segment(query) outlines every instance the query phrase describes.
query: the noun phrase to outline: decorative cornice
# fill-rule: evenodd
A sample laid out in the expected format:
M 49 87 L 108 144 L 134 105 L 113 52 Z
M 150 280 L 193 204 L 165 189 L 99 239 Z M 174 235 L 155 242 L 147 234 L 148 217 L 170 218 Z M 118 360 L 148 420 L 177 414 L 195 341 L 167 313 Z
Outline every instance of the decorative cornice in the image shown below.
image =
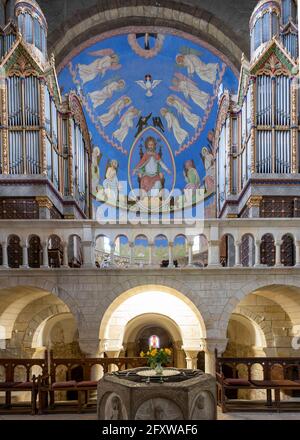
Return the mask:
M 46 208 L 50 210 L 53 206 L 53 204 L 48 197 L 36 197 L 36 200 L 38 204 L 39 208 Z
M 252 196 L 248 199 L 247 204 L 247 205 L 249 208 L 256 207 L 260 207 L 261 201 L 262 203 L 263 197 L 261 196 Z

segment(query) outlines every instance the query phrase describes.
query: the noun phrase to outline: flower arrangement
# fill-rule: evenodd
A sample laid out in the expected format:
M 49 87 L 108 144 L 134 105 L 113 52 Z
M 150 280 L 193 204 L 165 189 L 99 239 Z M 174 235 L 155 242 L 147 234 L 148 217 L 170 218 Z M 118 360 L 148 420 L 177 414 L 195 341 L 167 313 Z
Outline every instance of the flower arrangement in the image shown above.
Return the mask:
M 162 367 L 170 362 L 172 353 L 171 349 L 167 348 L 163 348 L 159 349 L 155 348 L 149 349 L 146 353 L 142 351 L 139 355 L 144 358 L 144 357 L 148 359 L 148 365 L 152 368 L 156 369 L 159 375 L 160 372 L 161 374 Z

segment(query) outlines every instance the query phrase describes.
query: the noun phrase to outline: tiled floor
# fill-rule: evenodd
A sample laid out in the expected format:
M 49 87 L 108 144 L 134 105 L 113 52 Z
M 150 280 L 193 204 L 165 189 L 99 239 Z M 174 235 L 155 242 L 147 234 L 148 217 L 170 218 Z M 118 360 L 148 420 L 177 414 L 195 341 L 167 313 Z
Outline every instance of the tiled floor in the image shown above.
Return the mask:
M 255 413 L 251 412 L 229 413 L 223 414 L 218 410 L 218 419 L 221 420 L 300 420 L 300 413 L 289 413 L 287 412 L 278 414 L 276 413 Z M 0 415 L 0 421 L 3 420 L 80 420 L 96 420 L 96 413 L 80 414 L 74 413 L 72 414 L 51 414 L 39 416 L 23 415 Z

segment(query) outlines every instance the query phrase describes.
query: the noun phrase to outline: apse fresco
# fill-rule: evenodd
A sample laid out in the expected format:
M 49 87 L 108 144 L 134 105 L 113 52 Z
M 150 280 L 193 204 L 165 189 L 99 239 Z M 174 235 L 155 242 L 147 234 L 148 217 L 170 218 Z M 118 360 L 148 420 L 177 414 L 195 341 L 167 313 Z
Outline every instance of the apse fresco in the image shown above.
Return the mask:
M 132 32 L 96 38 L 76 51 L 61 68 L 58 79 L 64 93 L 74 89 L 81 96 L 93 143 L 92 166 L 92 190 L 94 201 L 94 212 L 104 203 L 127 209 L 138 205 L 141 210 L 146 209 L 149 198 L 159 208 L 162 199 L 167 200 L 173 212 L 180 208 L 183 198 L 189 197 L 188 202 L 192 208 L 200 202 L 204 205 L 205 217 L 215 217 L 215 153 L 212 146 L 219 97 L 224 89 L 235 90 L 238 84 L 233 70 L 215 50 L 187 35 L 161 29 L 154 31 L 135 29 L 136 33 Z M 196 189 L 202 189 L 201 201 Z M 188 196 L 183 193 L 190 189 Z

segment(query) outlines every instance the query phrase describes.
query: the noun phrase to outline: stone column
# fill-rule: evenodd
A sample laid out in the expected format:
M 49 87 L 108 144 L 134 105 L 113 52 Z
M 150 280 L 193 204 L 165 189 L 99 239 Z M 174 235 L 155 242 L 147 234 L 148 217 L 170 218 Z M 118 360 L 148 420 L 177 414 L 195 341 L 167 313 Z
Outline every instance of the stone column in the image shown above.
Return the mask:
M 46 241 L 42 244 L 43 250 L 43 263 L 42 268 L 44 269 L 48 269 L 49 267 L 48 250 L 48 241 Z
M 2 268 L 5 269 L 9 267 L 8 264 L 8 259 L 7 244 L 6 242 L 2 242 L 1 244 L 2 248 Z
M 102 357 L 99 351 L 99 340 L 95 339 L 91 340 L 87 339 L 79 339 L 79 343 L 81 351 L 83 352 L 86 358 L 98 358 Z M 91 371 L 91 375 L 89 379 L 93 381 L 99 380 L 103 375 L 103 369 L 101 365 L 95 365 L 92 369 Z M 90 398 L 94 398 L 96 396 L 96 392 L 90 392 Z
M 295 243 L 296 249 L 296 267 L 300 267 L 300 241 L 296 241 Z
M 65 268 L 69 268 L 68 259 L 68 244 L 69 243 L 65 242 L 63 244 L 63 267 Z
M 152 266 L 153 262 L 153 253 L 154 243 L 148 243 L 149 251 L 149 263 L 148 261 L 149 266 Z
M 216 370 L 216 361 L 215 350 L 217 350 L 218 357 L 219 356 L 223 355 L 222 354 L 226 349 L 228 339 L 223 339 L 205 338 L 207 339 L 202 339 L 202 345 L 205 352 L 205 373 L 211 374 L 211 375 L 215 376 Z
M 22 253 L 23 259 L 22 257 L 23 263 L 21 267 L 21 268 L 26 269 L 30 268 L 29 267 L 28 258 L 28 249 L 27 244 L 24 244 L 22 247 Z
M 115 257 L 116 244 L 113 242 L 111 242 L 110 245 L 110 262 L 113 266 L 114 265 Z
M 261 257 L 260 252 L 261 242 L 262 241 L 257 239 L 255 242 L 255 267 L 257 267 L 261 266 Z
M 120 353 L 121 349 L 117 350 L 110 350 L 105 352 L 108 358 L 118 358 Z M 118 370 L 117 366 L 112 364 L 113 365 L 110 365 L 108 369 L 110 373 L 111 372 L 116 371 Z
M 86 268 L 90 268 L 94 267 L 95 263 L 93 258 L 94 250 L 94 245 L 93 241 L 88 240 L 86 241 L 82 241 L 81 246 L 82 244 L 83 260 L 83 267 Z
M 172 242 L 169 242 L 168 247 L 169 263 L 168 267 L 170 268 L 174 268 L 173 257 L 173 246 L 174 246 Z
M 185 352 L 182 347 L 182 342 L 181 340 L 179 341 L 175 341 L 173 345 L 174 349 L 174 359 L 175 367 L 180 368 L 186 368 L 186 356 Z
M 220 260 L 220 244 L 219 240 L 211 240 L 209 241 L 208 242 L 208 267 L 221 267 Z
M 184 349 L 186 354 L 186 368 L 191 369 L 197 369 L 197 363 L 199 350 L 192 350 Z
M 275 257 L 275 266 L 277 267 L 281 267 L 283 266 L 281 262 L 281 249 L 282 241 L 277 240 L 275 243 L 276 248 Z
M 193 244 L 192 242 L 188 242 L 188 266 L 192 267 L 193 265 Z
M 130 256 L 129 260 L 130 266 L 133 266 L 134 264 L 134 248 L 135 246 L 133 242 L 130 242 L 129 244 Z
M 239 242 L 235 242 L 235 267 L 239 267 L 243 266 L 241 264 L 241 258 L 240 251 L 241 243 Z

